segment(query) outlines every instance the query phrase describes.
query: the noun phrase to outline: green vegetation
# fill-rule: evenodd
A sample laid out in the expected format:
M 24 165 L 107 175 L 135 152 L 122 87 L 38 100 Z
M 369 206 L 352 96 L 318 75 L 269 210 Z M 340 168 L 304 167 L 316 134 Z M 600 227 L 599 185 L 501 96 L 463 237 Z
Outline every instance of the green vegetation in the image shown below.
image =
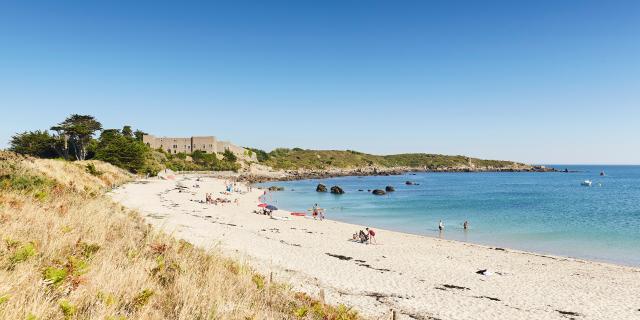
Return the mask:
M 56 286 L 60 284 L 65 280 L 67 276 L 67 272 L 65 269 L 53 267 L 48 267 L 44 270 L 43 275 L 43 279 L 48 283 L 53 285 Z
M 484 160 L 462 156 L 453 156 L 421 153 L 388 155 L 384 156 L 368 154 L 350 150 L 343 151 L 339 150 L 305 150 L 298 148 L 290 149 L 282 148 L 278 148 L 269 153 L 267 159 L 260 161 L 276 169 L 284 169 L 289 170 L 302 168 L 307 169 L 350 168 L 357 168 L 371 166 L 375 166 L 388 168 L 399 167 L 425 168 L 433 170 L 441 168 L 448 168 L 462 166 L 489 167 L 505 167 L 517 164 L 509 161 L 488 160 Z
M 77 308 L 67 300 L 63 298 L 59 303 L 60 308 L 63 314 L 65 320 L 68 319 L 72 319 L 75 314 L 76 314 Z
M 102 160 L 134 173 L 147 173 L 154 174 L 158 172 L 154 170 L 153 161 L 147 161 L 149 158 L 150 149 L 141 142 L 136 140 L 131 134 L 125 134 L 125 129 L 132 130 L 126 125 L 123 130 L 111 129 L 102 131 L 97 144 L 95 152 L 95 159 Z
M 57 141 L 48 131 L 40 130 L 35 131 L 19 133 L 13 136 L 10 142 L 11 146 L 9 150 L 20 154 L 27 154 L 42 158 L 53 158 L 58 156 L 55 146 Z
M 76 160 L 83 160 L 87 159 L 88 153 L 88 148 L 92 143 L 92 138 L 95 132 L 102 130 L 102 125 L 93 116 L 73 114 L 56 126 L 50 128 L 57 133 L 54 137 L 58 141 L 57 145 L 59 152 L 65 159 L 69 160 L 72 154 Z
M 268 155 L 270 154 L 265 151 L 260 149 L 244 147 L 249 151 L 253 153 L 252 154 L 256 154 L 257 160 L 260 162 L 264 162 L 268 160 L 269 160 L 270 156 Z M 251 154 L 249 154 L 247 155 L 251 156 Z
M 206 153 L 202 151 L 196 151 L 189 155 L 183 153 L 171 154 L 159 149 L 160 150 L 154 150 L 154 152 L 162 164 L 168 168 L 175 171 L 236 171 L 240 169 L 240 164 L 236 162 L 236 159 L 232 152 L 228 152 L 234 157 L 227 156 L 226 152 L 220 160 L 216 154 Z
M 19 248 L 14 254 L 9 257 L 9 260 L 12 266 L 14 265 L 25 261 L 36 254 L 36 249 L 33 243 L 26 243 L 26 244 Z
M 86 169 L 88 173 L 94 176 L 98 176 L 102 175 L 102 172 L 98 171 L 93 163 L 90 163 L 86 165 Z
M 27 131 L 16 134 L 11 138 L 9 150 L 20 154 L 33 156 L 41 158 L 60 158 L 71 161 L 95 159 L 104 161 L 137 174 L 144 174 L 155 175 L 166 167 L 175 171 L 220 171 L 224 170 L 237 171 L 240 167 L 237 156 L 227 149 L 220 160 L 216 155 L 197 151 L 191 155 L 182 153 L 176 154 L 169 154 L 162 150 L 152 150 L 142 142 L 145 131 L 135 130 L 127 124 L 121 129 L 102 129 L 102 125 L 93 116 L 73 114 L 57 125 L 52 127 L 53 135 L 45 130 Z M 98 176 L 102 174 L 91 164 L 86 164 L 86 169 L 91 175 Z M 28 181 L 11 181 L 11 183 L 32 183 Z M 0 183 L 7 183 L 0 175 Z M 99 132 L 98 139 L 93 138 Z

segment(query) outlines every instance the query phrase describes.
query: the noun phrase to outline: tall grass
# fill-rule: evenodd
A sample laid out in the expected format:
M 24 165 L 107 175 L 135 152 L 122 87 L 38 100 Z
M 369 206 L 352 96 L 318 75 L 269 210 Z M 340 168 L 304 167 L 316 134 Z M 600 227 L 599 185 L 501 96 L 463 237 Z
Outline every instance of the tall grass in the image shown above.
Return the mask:
M 135 212 L 127 210 L 103 195 L 105 191 L 132 178 L 129 174 L 108 164 L 97 162 L 90 163 L 94 170 L 88 170 L 87 162 L 72 163 L 23 157 L 0 151 L 0 319 L 275 319 L 356 319 L 358 315 L 344 306 L 334 307 L 323 304 L 303 294 L 293 292 L 286 284 L 271 283 L 247 266 L 221 256 L 218 252 L 208 252 L 154 230 Z

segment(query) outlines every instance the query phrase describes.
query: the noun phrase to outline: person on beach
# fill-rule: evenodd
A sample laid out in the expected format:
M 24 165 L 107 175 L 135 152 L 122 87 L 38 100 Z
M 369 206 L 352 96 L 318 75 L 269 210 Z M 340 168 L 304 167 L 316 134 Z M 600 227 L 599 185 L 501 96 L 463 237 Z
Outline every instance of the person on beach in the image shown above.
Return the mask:
M 312 216 L 314 220 L 317 219 L 318 213 L 318 205 L 317 203 L 313 205 L 312 210 Z
M 363 243 L 367 243 L 368 239 L 367 233 L 366 235 L 362 230 L 360 230 L 358 235 L 360 239 L 360 242 Z
M 439 223 L 438 227 L 439 231 L 443 231 L 444 229 L 444 224 L 442 220 L 440 220 Z
M 463 224 L 464 231 L 465 230 L 467 230 L 469 225 L 468 221 L 466 219 Z
M 373 243 L 377 244 L 377 242 L 375 238 L 375 234 L 376 235 L 374 230 L 367 227 L 366 229 L 368 234 L 369 242 L 370 244 Z

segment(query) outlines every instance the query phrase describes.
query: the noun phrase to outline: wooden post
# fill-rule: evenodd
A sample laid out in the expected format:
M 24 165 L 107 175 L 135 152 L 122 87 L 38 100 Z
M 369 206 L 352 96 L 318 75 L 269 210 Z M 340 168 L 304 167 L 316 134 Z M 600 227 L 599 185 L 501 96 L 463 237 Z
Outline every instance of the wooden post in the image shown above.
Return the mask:
M 270 285 L 273 281 L 273 274 L 274 273 L 270 272 L 269 281 Z
M 319 297 L 321 302 L 324 304 L 325 302 L 325 294 L 324 289 L 320 289 Z
M 396 315 L 396 311 L 392 309 L 391 312 L 391 320 L 395 320 L 397 319 Z

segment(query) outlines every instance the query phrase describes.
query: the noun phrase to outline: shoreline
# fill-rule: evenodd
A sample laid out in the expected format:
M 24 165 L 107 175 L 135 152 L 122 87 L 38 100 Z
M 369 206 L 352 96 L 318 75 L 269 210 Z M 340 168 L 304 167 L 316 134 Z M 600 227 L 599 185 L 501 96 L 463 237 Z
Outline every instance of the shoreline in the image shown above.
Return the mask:
M 465 166 L 463 167 L 444 167 L 436 169 L 409 167 L 389 167 L 341 168 L 315 169 L 282 170 L 276 171 L 263 168 L 255 170 L 251 166 L 247 172 L 239 173 L 238 181 L 250 183 L 260 183 L 274 181 L 291 181 L 356 176 L 383 176 L 400 175 L 414 173 L 471 173 L 494 172 L 563 172 L 554 168 L 542 166 L 506 167 L 492 168 L 494 167 L 484 167 L 474 168 Z
M 533 319 L 561 319 L 566 315 L 559 311 L 581 314 L 586 317 L 630 319 L 640 315 L 633 307 L 632 297 L 640 294 L 640 271 L 637 267 L 502 248 L 381 229 L 377 229 L 379 245 L 366 245 L 346 240 L 361 226 L 333 220 L 318 221 L 295 217 L 282 221 L 249 213 L 257 202 L 258 190 L 237 197 L 242 204 L 226 207 L 206 206 L 187 200 L 193 196 L 222 186 L 221 180 L 199 175 L 180 175 L 177 180 L 191 183 L 196 176 L 208 181 L 198 190 L 180 193 L 175 190 L 176 182 L 157 180 L 133 183 L 114 190 L 112 197 L 124 205 L 141 211 L 149 223 L 205 248 L 219 248 L 229 255 L 248 262 L 260 272 L 273 274 L 275 279 L 293 284 L 295 289 L 317 296 L 322 288 L 329 303 L 344 303 L 373 318 L 383 318 L 392 309 L 397 310 L 401 319 L 483 319 L 508 318 Z M 477 275 L 477 271 L 483 267 L 494 273 L 490 276 Z M 287 212 L 279 210 L 277 216 L 289 216 Z

